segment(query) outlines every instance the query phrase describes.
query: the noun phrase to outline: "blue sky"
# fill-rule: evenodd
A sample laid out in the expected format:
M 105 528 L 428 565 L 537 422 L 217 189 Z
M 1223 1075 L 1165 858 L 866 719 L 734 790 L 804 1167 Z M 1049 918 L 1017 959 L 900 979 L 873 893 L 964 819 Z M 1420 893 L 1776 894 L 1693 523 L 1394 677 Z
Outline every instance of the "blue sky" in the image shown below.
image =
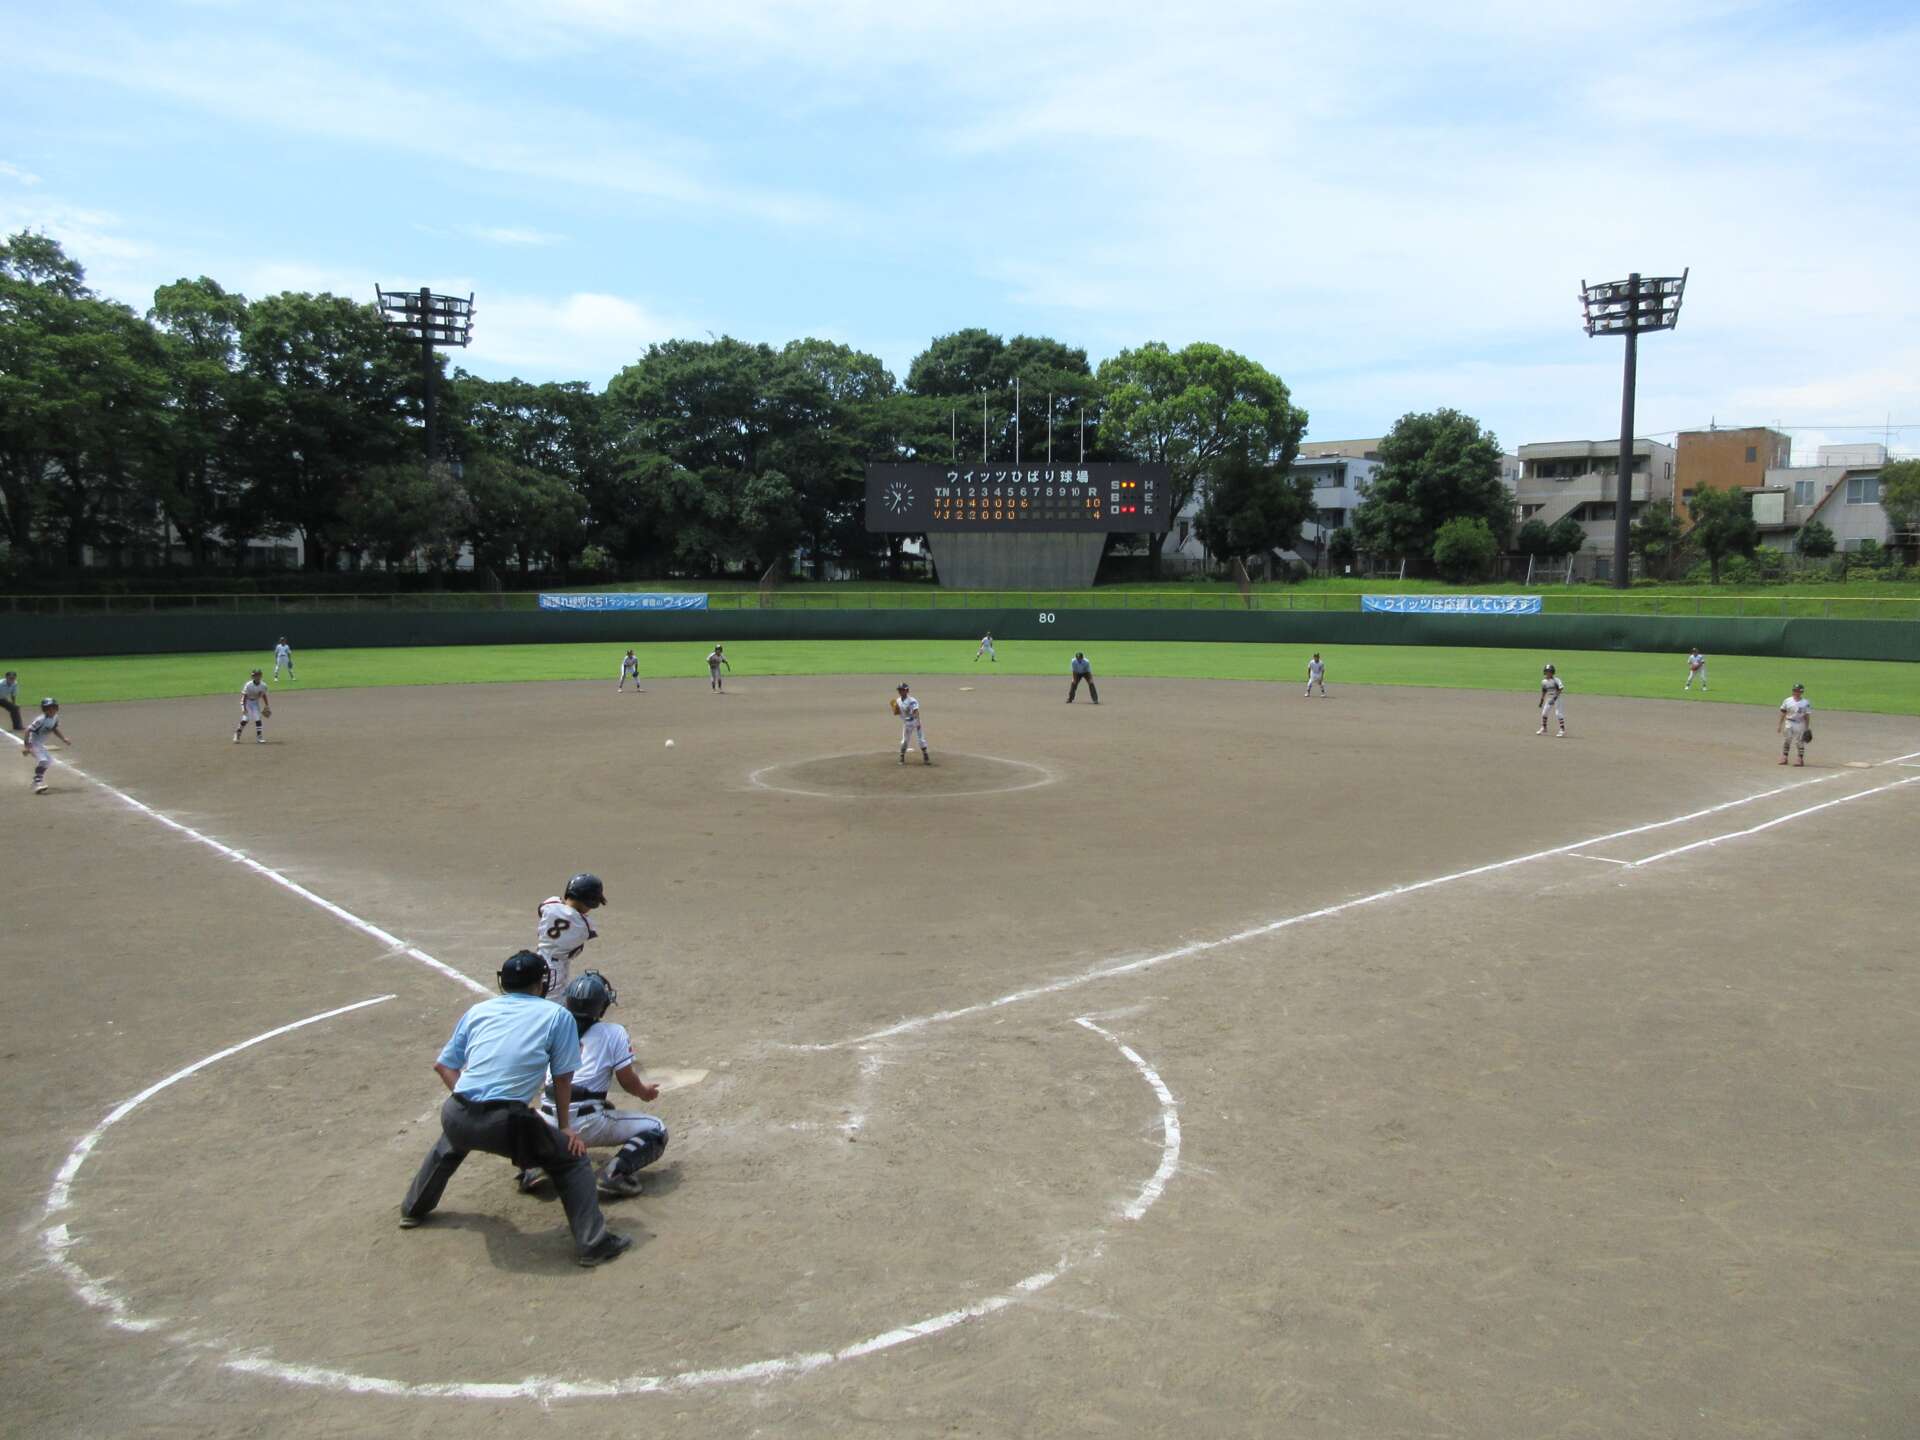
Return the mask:
M 1430 4 L 1132 3 L 647 3 L 611 0 L 92 4 L 0 3 L 0 229 L 44 228 L 84 261 L 96 286 L 144 310 L 157 283 L 204 273 L 248 294 L 321 288 L 371 299 L 374 283 L 478 292 L 476 343 L 463 362 L 481 374 L 603 381 L 659 338 L 828 336 L 877 353 L 899 374 L 932 336 L 965 326 L 1059 337 L 1099 358 L 1146 340 L 1213 340 L 1249 354 L 1286 379 L 1318 439 L 1378 434 L 1403 412 L 1451 404 L 1482 417 L 1508 446 L 1617 431 L 1619 341 L 1588 340 L 1579 328 L 1578 281 L 1694 269 L 1680 330 L 1642 343 L 1639 430 L 1780 422 L 1809 461 L 1817 443 L 1872 439 L 1890 416 L 1896 449 L 1920 452 L 1920 316 L 1913 257 L 1920 244 L 1920 19 L 1910 5 L 1479 2 L 1464 16 Z

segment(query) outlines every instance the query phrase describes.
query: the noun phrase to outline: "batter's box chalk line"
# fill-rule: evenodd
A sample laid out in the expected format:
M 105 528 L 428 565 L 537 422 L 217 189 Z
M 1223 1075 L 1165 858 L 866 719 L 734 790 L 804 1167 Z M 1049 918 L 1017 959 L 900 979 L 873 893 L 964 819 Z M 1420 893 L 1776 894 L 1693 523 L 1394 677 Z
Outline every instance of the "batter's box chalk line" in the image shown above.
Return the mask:
M 928 1338 L 1027 1301 L 1077 1267 L 1092 1263 L 1104 1252 L 1105 1225 L 1071 1246 L 1052 1268 L 1029 1274 L 998 1294 L 828 1350 L 797 1352 L 739 1365 L 600 1381 L 534 1375 L 511 1381 L 410 1382 L 331 1367 L 284 1361 L 263 1347 L 238 1347 L 207 1335 L 202 1322 L 171 1330 L 172 1318 L 140 1315 L 129 1298 L 85 1269 L 71 1254 L 80 1241 L 66 1221 L 54 1218 L 72 1207 L 74 1183 L 107 1131 L 163 1091 L 232 1056 L 292 1032 L 380 1004 L 395 997 L 385 994 L 279 1026 L 208 1056 L 160 1080 L 114 1108 L 73 1147 L 54 1182 L 42 1210 L 40 1242 L 48 1267 L 62 1275 L 82 1303 L 103 1312 L 113 1328 L 130 1333 L 155 1333 L 180 1346 L 215 1355 L 227 1370 L 307 1387 L 398 1398 L 498 1401 L 529 1400 L 544 1404 L 567 1400 L 681 1393 L 731 1384 L 792 1378 Z M 1181 1137 L 1177 1102 L 1157 1071 L 1132 1047 L 1088 1017 L 1075 1023 L 1114 1046 L 1150 1087 L 1160 1107 L 1160 1159 L 1153 1174 L 1115 1211 L 1117 1221 L 1136 1222 L 1156 1203 L 1179 1168 Z

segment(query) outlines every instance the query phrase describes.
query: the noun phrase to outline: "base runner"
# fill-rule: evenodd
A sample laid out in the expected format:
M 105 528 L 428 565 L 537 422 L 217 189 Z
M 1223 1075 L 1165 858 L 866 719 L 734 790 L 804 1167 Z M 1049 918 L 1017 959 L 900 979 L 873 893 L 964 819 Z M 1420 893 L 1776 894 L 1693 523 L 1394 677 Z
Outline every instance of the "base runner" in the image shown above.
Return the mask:
M 32 784 L 33 793 L 39 795 L 47 793 L 46 773 L 53 762 L 47 746 L 48 739 L 56 737 L 69 749 L 72 743 L 60 728 L 59 703 L 54 697 L 46 697 L 40 704 L 41 714 L 26 726 L 22 754 L 35 762 Z

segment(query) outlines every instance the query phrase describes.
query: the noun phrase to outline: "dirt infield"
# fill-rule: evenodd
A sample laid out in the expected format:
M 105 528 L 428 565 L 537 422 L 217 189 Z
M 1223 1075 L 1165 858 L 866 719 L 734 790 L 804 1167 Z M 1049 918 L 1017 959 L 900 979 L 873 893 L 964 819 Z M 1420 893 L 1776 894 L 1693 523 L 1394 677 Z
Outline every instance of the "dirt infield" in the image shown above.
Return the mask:
M 173 824 L 68 771 L 44 799 L 0 769 L 0 821 L 8 831 L 5 1163 L 13 1281 L 0 1295 L 10 1435 L 511 1435 L 537 1422 L 699 1435 L 1902 1436 L 1914 1433 L 1920 1004 L 1911 931 L 1920 723 L 1824 714 L 1808 768 L 1780 769 L 1768 711 L 1574 698 L 1568 740 L 1536 737 L 1525 696 L 1369 688 L 1306 701 L 1290 685 L 1102 680 L 1102 706 L 1062 706 L 1066 683 L 994 676 L 917 685 L 935 765 L 899 764 L 885 681 L 738 678 L 720 696 L 687 682 L 276 693 L 268 745 L 230 744 L 230 700 L 80 707 L 73 760 Z M 534 904 L 581 867 L 604 875 L 611 899 L 585 962 L 612 975 L 645 1066 L 683 1081 L 655 1104 L 674 1136 L 643 1197 L 609 1204 L 636 1250 L 599 1272 L 573 1267 L 557 1203 L 516 1194 L 504 1161 L 470 1159 L 430 1225 L 398 1231 L 398 1198 L 437 1129 L 433 1056 L 474 991 L 421 957 L 481 983 L 530 933 Z

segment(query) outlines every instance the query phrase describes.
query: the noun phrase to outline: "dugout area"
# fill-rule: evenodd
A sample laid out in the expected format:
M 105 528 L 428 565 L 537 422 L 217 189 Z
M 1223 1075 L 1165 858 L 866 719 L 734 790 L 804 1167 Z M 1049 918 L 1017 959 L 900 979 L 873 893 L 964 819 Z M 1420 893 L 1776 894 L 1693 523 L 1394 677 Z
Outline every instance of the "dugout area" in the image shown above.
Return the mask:
M 73 757 L 93 775 L 485 984 L 571 870 L 597 870 L 611 895 L 587 963 L 610 974 L 646 1067 L 707 1074 L 654 1104 L 674 1135 L 643 1196 L 608 1207 L 639 1244 L 607 1270 L 573 1267 L 557 1202 L 518 1196 L 504 1161 L 472 1157 L 428 1227 L 397 1230 L 398 1197 L 436 1131 L 434 1057 L 470 991 L 71 772 L 34 800 L 18 763 L 0 817 L 14 841 L 6 888 L 9 1284 L 0 1294 L 11 1424 L 24 1434 L 523 1434 L 528 1424 L 631 1424 L 668 1434 L 893 1435 L 1908 1435 L 1920 1398 L 1911 1363 L 1920 986 L 1910 954 L 1920 727 L 1912 718 L 1823 713 L 1807 769 L 1779 769 L 1770 710 L 1577 697 L 1567 741 L 1539 737 L 1520 695 L 1370 688 L 1304 701 L 1292 684 L 1102 679 L 1102 706 L 1063 706 L 1065 681 L 965 675 L 916 682 L 936 766 L 898 765 L 886 680 L 738 678 L 717 696 L 698 678 L 616 695 L 610 683 L 278 694 L 267 746 L 230 745 L 230 698 L 79 707 Z M 393 997 L 260 1043 L 180 1079 L 101 1132 L 56 1212 L 46 1202 L 77 1142 L 155 1082 L 272 1028 L 385 995 Z

